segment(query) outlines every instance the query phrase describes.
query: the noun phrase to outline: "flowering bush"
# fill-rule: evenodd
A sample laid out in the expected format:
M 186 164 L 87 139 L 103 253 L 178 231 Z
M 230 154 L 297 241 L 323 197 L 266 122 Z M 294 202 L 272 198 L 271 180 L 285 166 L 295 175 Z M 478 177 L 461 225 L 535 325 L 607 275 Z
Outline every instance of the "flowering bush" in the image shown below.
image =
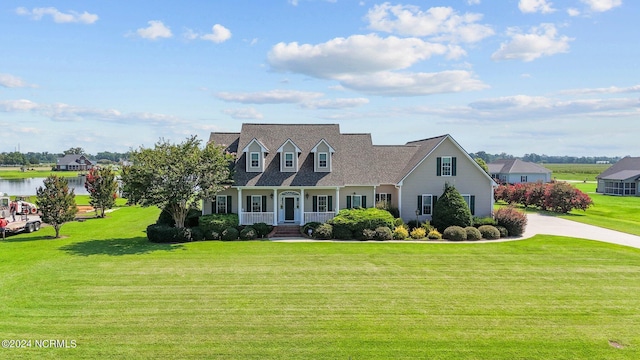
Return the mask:
M 494 191 L 494 198 L 498 201 L 503 201 L 512 204 L 521 204 L 526 207 L 531 206 L 544 210 L 563 213 L 566 213 L 574 209 L 585 210 L 593 203 L 589 196 L 566 182 L 555 182 L 546 184 L 538 182 L 539 183 L 532 183 L 509 185 L 501 185 Z
M 525 214 L 517 210 L 511 206 L 498 209 L 495 214 L 495 218 L 499 226 L 506 228 L 510 236 L 519 236 L 523 234 L 527 223 L 527 218 Z

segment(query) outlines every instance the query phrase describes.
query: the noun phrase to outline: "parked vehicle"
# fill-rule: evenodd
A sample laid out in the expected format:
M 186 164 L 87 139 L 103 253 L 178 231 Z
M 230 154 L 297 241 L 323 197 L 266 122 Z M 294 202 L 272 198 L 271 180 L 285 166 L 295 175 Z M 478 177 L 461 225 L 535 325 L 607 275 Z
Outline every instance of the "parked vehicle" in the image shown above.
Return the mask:
M 16 207 L 15 221 L 11 211 L 11 198 L 6 194 L 0 192 L 0 216 L 4 217 L 9 223 L 6 228 L 6 234 L 8 235 L 22 232 L 31 233 L 40 229 L 42 222 L 38 214 L 37 206 L 34 204 L 26 201 L 21 197 L 15 197 Z

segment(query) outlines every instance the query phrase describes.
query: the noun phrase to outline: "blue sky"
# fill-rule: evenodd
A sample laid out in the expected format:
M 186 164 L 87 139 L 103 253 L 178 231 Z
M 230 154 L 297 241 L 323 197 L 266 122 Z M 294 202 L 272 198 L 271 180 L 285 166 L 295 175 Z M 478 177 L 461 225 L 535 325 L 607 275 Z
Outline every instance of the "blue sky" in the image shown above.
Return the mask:
M 449 133 L 469 152 L 590 156 L 640 156 L 638 144 L 640 105 L 640 55 L 639 36 L 640 2 L 628 0 L 471 0 L 387 2 L 334 0 L 106 1 L 8 1 L 0 5 L 0 151 L 61 151 L 78 146 L 93 154 L 102 151 L 124 151 L 142 146 L 150 147 L 161 138 L 179 143 L 192 134 L 206 141 L 211 131 L 239 131 L 242 123 L 339 123 L 343 132 L 371 132 L 375 144 L 395 144 Z

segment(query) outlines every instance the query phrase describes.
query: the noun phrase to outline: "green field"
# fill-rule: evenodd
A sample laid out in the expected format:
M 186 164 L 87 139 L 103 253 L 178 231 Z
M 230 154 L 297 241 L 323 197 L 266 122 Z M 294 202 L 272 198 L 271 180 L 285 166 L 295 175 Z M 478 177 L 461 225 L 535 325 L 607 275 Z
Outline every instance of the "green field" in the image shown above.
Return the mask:
M 585 181 L 595 181 L 597 175 L 598 175 L 611 166 L 611 164 L 548 164 L 541 164 L 546 168 L 552 171 L 552 178 L 559 180 Z
M 296 359 L 640 359 L 640 250 L 585 240 L 545 236 L 514 242 L 479 244 L 390 243 L 374 242 L 359 243 L 204 242 L 171 245 L 147 243 L 143 230 L 158 217 L 157 208 L 122 207 L 105 218 L 65 224 L 62 228 L 63 239 L 51 239 L 52 229 L 12 237 L 0 244 L 0 333 L 3 339 L 31 340 L 31 348 L 1 349 L 0 357 L 21 359 L 100 358 Z M 75 348 L 35 348 L 36 339 L 74 340 Z
M 18 167 L 0 167 L 0 179 L 15 179 L 38 178 L 44 178 L 52 174 L 55 174 L 59 176 L 70 177 L 74 177 L 78 175 L 78 171 L 63 171 L 65 172 L 52 171 L 50 165 L 45 166 L 29 166 L 29 170 L 23 171 Z

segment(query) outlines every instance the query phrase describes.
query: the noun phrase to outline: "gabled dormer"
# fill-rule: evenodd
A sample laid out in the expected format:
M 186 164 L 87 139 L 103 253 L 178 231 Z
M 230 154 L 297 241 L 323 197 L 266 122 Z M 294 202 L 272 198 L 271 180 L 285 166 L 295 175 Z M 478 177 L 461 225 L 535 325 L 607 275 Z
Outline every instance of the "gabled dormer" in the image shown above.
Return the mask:
M 245 155 L 246 161 L 246 172 L 263 172 L 265 164 L 265 158 L 269 152 L 266 146 L 263 145 L 260 141 L 255 138 L 253 138 L 242 151 Z
M 280 155 L 280 172 L 298 172 L 298 160 L 299 156 L 302 151 L 291 139 L 287 139 L 278 149 L 277 151 Z
M 314 172 L 332 172 L 332 155 L 335 151 L 325 139 L 321 139 L 313 148 L 310 152 L 314 154 Z

